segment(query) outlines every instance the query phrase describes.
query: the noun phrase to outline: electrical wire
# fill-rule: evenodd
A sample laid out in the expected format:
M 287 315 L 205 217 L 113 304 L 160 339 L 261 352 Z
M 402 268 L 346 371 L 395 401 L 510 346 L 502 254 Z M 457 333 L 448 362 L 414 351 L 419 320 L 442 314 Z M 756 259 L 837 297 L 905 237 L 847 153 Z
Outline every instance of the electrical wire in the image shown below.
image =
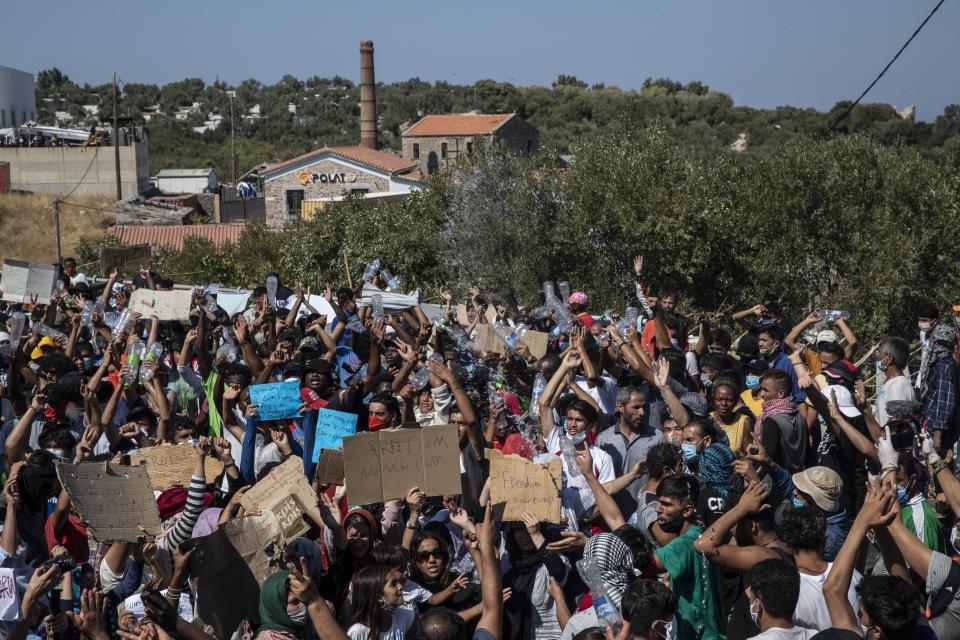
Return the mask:
M 64 199 L 72 196 L 74 192 L 78 189 L 85 179 L 92 165 L 96 160 L 99 154 L 100 144 L 95 147 L 96 150 L 91 160 L 79 181 L 67 195 L 63 197 Z
M 860 95 L 834 122 L 830 129 L 835 129 L 853 110 L 866 95 L 877 83 L 885 74 L 938 10 L 944 4 L 945 0 L 940 0 L 888 63 L 879 74 Z

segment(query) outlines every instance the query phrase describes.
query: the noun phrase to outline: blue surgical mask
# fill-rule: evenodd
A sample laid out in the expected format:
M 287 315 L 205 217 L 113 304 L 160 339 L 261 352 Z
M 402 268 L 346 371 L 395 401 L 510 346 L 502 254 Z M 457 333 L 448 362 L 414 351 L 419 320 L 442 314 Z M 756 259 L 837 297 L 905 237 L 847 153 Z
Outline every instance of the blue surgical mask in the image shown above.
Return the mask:
M 698 445 L 687 443 L 683 443 L 681 446 L 681 450 L 682 456 L 685 461 L 689 462 L 693 461 L 697 459 L 699 455 L 697 449 Z
M 751 374 L 746 376 L 745 383 L 747 388 L 751 390 L 758 388 L 760 384 L 760 377 L 756 375 Z
M 897 494 L 898 500 L 901 505 L 906 505 L 909 500 L 909 494 L 907 488 L 897 484 Z
M 800 499 L 795 496 L 794 495 L 791 499 L 792 503 L 795 508 L 802 508 L 806 506 L 806 504 Z
M 700 373 L 700 379 L 702 384 L 704 388 L 709 389 L 713 387 L 714 383 L 708 374 Z
M 586 440 L 587 435 L 586 431 L 585 431 L 572 435 L 567 435 L 576 447 L 581 444 Z

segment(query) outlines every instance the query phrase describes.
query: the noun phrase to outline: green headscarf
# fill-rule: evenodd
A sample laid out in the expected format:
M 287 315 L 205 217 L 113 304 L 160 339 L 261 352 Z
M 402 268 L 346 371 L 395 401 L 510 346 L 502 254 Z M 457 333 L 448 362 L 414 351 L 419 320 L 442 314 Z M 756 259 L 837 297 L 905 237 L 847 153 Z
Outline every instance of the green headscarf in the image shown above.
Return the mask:
M 304 629 L 303 625 L 296 625 L 287 614 L 287 604 L 289 585 L 289 572 L 282 571 L 269 576 L 263 583 L 260 594 L 259 611 L 261 622 L 260 630 L 271 630 L 290 634 L 296 637 L 301 637 Z

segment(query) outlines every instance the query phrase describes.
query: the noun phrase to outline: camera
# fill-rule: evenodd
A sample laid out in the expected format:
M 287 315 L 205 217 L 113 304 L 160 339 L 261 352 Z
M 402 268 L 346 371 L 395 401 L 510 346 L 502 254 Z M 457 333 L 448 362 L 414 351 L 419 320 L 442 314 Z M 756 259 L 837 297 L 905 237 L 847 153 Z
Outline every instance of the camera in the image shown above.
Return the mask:
M 63 574 L 76 568 L 76 561 L 71 555 L 66 554 L 54 558 L 50 558 L 40 565 L 41 572 L 47 572 L 52 566 L 57 565 Z

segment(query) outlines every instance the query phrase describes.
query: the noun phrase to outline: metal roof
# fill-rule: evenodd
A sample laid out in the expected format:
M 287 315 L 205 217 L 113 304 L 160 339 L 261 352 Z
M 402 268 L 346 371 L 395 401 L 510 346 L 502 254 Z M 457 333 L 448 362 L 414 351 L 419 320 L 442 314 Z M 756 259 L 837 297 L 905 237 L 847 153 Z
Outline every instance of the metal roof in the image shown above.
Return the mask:
M 215 170 L 211 168 L 199 169 L 162 169 L 157 175 L 158 178 L 192 177 L 207 177 Z

